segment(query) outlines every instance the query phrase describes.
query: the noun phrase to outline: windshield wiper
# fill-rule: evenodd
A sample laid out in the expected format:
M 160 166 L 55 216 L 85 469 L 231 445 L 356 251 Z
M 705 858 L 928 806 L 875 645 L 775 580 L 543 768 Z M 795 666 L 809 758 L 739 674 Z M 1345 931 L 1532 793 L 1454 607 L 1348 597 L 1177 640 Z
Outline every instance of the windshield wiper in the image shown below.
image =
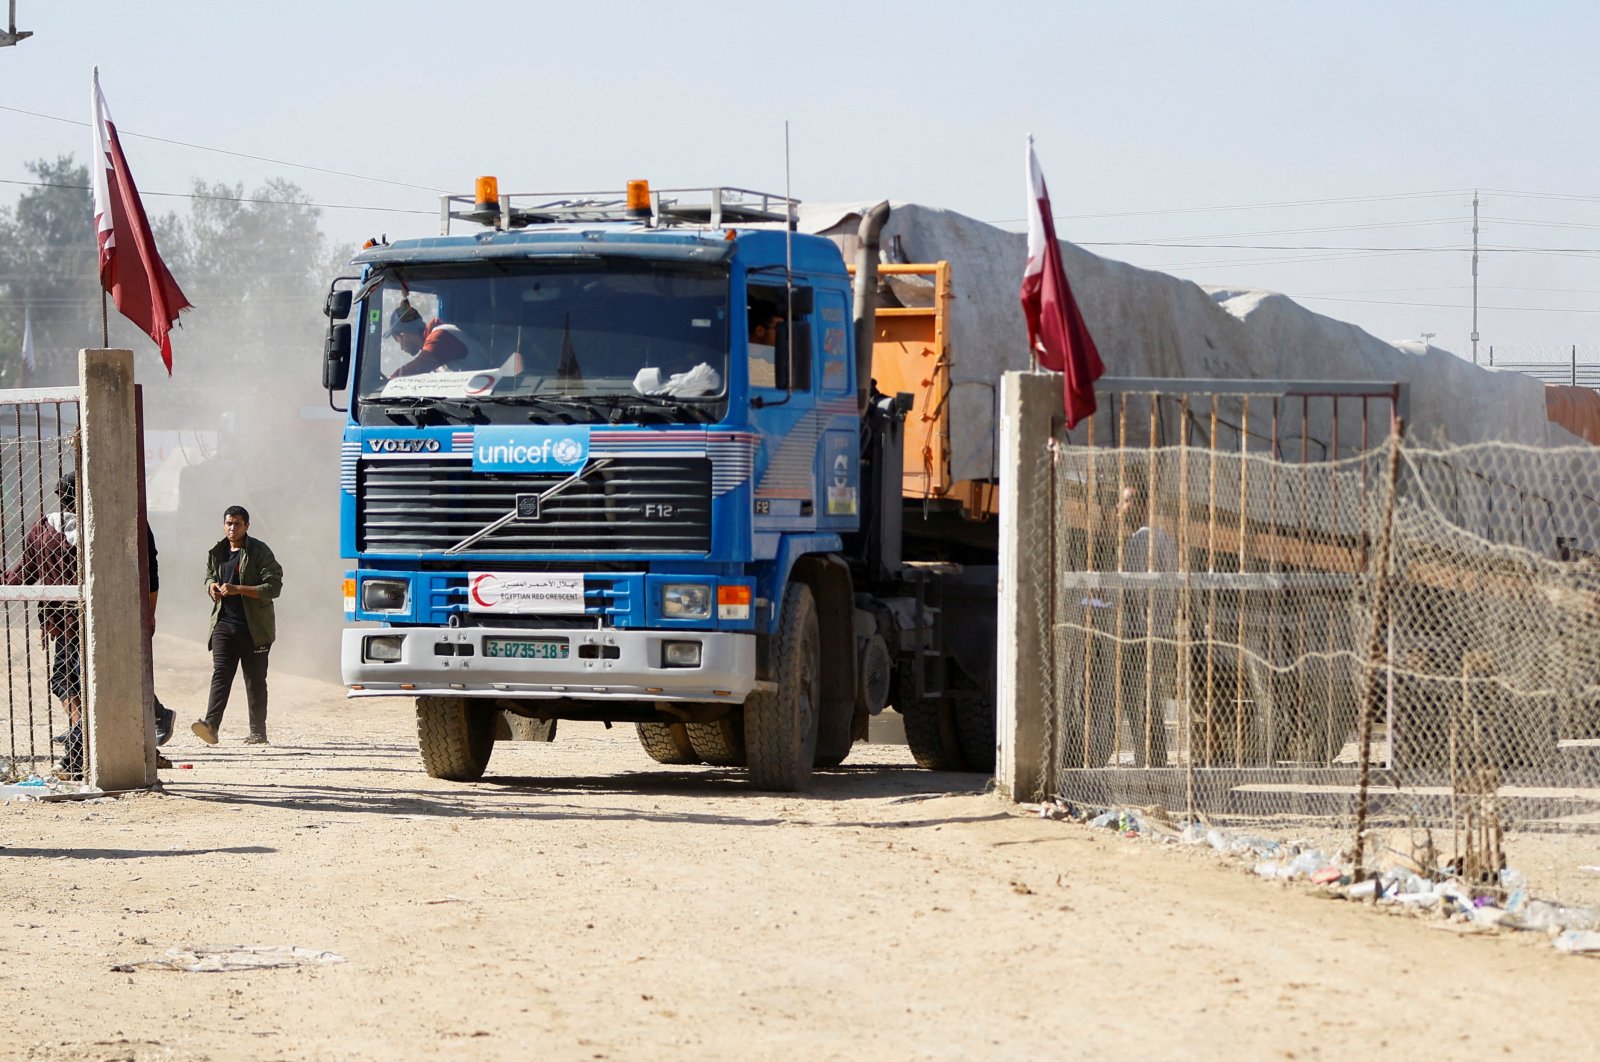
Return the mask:
M 461 421 L 469 423 L 487 423 L 488 418 L 477 404 L 453 398 L 419 395 L 404 395 L 370 400 L 368 404 L 381 406 L 384 414 L 396 420 L 410 417 L 417 426 L 425 426 L 430 414 L 437 413 L 443 416 L 452 416 Z

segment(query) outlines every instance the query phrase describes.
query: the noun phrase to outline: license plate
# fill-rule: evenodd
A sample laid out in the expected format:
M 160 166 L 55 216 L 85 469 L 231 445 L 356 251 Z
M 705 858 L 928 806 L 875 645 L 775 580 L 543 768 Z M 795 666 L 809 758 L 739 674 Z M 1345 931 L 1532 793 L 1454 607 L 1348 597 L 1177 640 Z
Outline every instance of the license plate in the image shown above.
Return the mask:
M 486 658 L 541 659 L 567 659 L 569 655 L 569 644 L 564 641 L 516 638 L 504 638 L 486 637 L 483 642 L 483 653 Z

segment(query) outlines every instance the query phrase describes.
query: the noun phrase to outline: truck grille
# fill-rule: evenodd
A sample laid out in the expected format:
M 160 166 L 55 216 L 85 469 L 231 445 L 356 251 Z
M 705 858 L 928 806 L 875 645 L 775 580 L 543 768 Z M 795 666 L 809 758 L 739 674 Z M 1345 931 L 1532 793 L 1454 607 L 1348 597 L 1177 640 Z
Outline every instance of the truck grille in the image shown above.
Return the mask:
M 462 552 L 495 554 L 561 552 L 707 553 L 710 548 L 711 464 L 706 458 L 617 459 L 543 502 L 538 520 L 512 520 Z M 518 475 L 473 472 L 469 461 L 437 459 L 377 459 L 362 460 L 358 473 L 358 548 L 367 553 L 435 553 L 444 551 L 516 509 L 518 495 L 539 494 L 568 477 L 562 474 Z

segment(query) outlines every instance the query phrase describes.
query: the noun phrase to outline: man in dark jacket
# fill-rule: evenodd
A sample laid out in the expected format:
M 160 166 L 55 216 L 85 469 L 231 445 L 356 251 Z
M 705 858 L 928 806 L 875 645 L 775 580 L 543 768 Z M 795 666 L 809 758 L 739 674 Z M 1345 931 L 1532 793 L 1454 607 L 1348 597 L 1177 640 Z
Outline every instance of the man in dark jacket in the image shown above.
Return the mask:
M 191 731 L 207 743 L 215 745 L 235 674 L 243 666 L 249 717 L 249 731 L 245 744 L 266 744 L 267 689 L 266 682 L 268 654 L 275 637 L 275 619 L 272 601 L 281 593 L 282 569 L 268 545 L 248 535 L 249 512 L 236 504 L 224 512 L 224 537 L 207 554 L 206 589 L 213 603 L 210 642 L 214 660 L 206 716 L 192 724 Z
M 69 471 L 61 477 L 55 489 L 60 503 L 57 511 L 42 513 L 26 534 L 20 563 L 0 577 L 6 585 L 76 585 L 78 581 L 78 534 L 75 473 Z M 40 602 L 39 609 L 41 633 L 53 643 L 49 686 L 52 693 L 62 701 L 69 722 L 61 768 L 63 774 L 75 776 L 83 772 L 83 758 L 80 632 L 78 604 L 69 602 Z

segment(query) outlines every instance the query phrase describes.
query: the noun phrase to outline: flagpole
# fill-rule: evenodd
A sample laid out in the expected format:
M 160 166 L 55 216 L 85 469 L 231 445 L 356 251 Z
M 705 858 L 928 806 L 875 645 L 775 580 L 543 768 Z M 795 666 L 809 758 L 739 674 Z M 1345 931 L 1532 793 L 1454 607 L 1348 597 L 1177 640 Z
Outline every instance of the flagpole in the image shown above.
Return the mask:
M 1032 179 L 1034 138 L 1030 131 L 1026 137 L 1026 144 L 1027 158 L 1025 163 L 1028 180 L 1030 203 L 1032 199 Z M 1037 348 L 1030 335 L 1028 346 L 1030 358 L 1030 374 L 1038 374 L 1040 370 Z M 1029 217 L 1029 225 L 1032 226 L 1032 214 L 1030 210 Z
M 102 348 L 109 348 L 108 323 L 107 300 L 107 293 L 103 287 L 101 292 L 102 330 Z

